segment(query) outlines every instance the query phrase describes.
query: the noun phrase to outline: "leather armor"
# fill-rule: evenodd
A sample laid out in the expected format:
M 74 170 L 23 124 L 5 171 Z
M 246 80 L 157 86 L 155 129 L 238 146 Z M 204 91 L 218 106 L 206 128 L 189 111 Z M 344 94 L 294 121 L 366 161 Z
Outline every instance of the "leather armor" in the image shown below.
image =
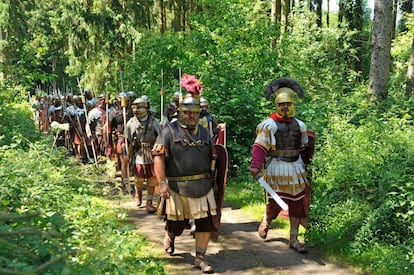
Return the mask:
M 270 151 L 268 155 L 274 156 L 281 160 L 289 162 L 293 162 L 297 160 L 299 156 L 301 148 L 301 138 L 302 134 L 298 123 L 295 119 L 290 123 L 286 123 L 276 122 L 277 126 L 277 130 L 275 135 L 276 139 L 276 152 Z
M 151 150 L 158 135 L 161 127 L 154 125 L 158 122 L 151 116 L 149 116 L 147 120 L 143 122 L 139 120 L 135 117 L 133 122 L 135 131 L 131 133 L 132 135 L 132 142 L 134 153 L 134 159 L 133 164 L 149 164 L 153 163 L 153 160 Z

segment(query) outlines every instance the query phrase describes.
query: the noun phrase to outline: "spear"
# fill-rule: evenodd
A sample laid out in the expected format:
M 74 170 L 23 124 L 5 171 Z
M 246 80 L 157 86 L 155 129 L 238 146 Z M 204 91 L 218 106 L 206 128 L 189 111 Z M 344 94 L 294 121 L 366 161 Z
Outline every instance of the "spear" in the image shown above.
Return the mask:
M 127 104 L 126 99 L 123 95 L 121 98 L 121 105 L 123 113 L 124 133 L 124 138 L 126 150 L 127 158 L 128 160 L 126 166 L 127 164 L 127 189 L 130 196 L 131 194 L 131 190 L 129 182 L 130 182 L 129 160 L 129 149 L 128 144 L 127 129 L 126 112 Z M 124 91 L 123 84 L 122 71 L 120 71 L 121 89 L 122 94 Z M 122 157 L 123 157 L 122 153 L 121 156 Z
M 163 70 L 161 67 L 161 88 L 160 93 L 161 101 L 160 112 L 161 110 L 161 114 L 160 116 L 162 122 L 163 120 L 163 110 L 164 102 L 163 104 L 164 98 L 164 93 L 165 95 L 163 80 Z
M 179 102 L 181 102 L 182 98 L 182 94 L 181 79 L 182 74 L 181 72 L 181 68 L 179 68 Z
M 110 157 L 109 152 L 109 148 L 108 148 L 110 144 L 109 143 L 109 95 L 107 92 L 105 95 L 105 100 L 106 108 L 105 113 L 106 111 L 106 152 L 109 159 Z
M 89 133 L 91 132 L 89 123 L 88 118 L 88 113 L 86 103 L 86 99 L 81 86 L 80 83 L 79 78 L 77 78 L 78 85 L 81 93 L 81 96 L 82 102 L 84 106 L 86 121 L 86 132 Z M 91 135 L 90 141 L 91 139 L 91 145 L 94 158 L 96 168 L 97 167 L 98 167 L 97 159 L 95 149 L 93 137 Z

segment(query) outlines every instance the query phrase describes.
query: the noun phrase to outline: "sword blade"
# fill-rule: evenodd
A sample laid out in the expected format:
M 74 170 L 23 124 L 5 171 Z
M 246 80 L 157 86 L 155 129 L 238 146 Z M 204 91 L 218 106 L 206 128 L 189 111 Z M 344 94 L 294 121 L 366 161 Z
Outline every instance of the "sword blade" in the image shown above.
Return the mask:
M 259 175 L 256 179 L 264 188 L 275 201 L 283 210 L 287 210 L 288 209 L 288 205 L 284 202 L 280 196 L 274 192 L 274 191 L 263 178 L 263 177 Z

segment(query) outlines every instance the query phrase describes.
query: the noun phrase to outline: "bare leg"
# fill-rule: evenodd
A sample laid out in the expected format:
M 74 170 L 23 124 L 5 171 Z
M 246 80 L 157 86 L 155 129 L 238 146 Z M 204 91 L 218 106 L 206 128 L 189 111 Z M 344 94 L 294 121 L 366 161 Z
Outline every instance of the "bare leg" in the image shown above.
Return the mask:
M 302 244 L 301 245 L 298 239 L 299 224 L 300 220 L 299 218 L 291 217 L 290 218 L 290 237 L 289 246 L 297 251 L 297 252 L 302 253 L 306 253 L 307 251 L 306 247 Z
M 142 202 L 142 192 L 144 181 L 144 179 L 140 177 L 136 176 L 134 176 L 135 187 L 136 192 L 135 195 L 135 199 L 137 203 L 137 206 L 141 206 Z
M 204 256 L 206 252 L 208 244 L 210 240 L 211 233 L 209 232 L 195 232 L 195 237 L 196 255 L 194 264 L 199 268 L 200 268 L 203 273 L 213 273 L 214 271 L 210 264 L 204 260 Z

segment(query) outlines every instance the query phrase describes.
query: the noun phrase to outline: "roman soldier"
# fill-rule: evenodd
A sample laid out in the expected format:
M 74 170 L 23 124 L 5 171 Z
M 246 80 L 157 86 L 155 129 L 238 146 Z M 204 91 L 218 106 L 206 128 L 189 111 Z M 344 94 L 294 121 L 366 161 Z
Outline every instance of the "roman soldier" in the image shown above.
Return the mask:
M 97 106 L 90 110 L 88 114 L 88 122 L 90 126 L 91 134 L 89 138 L 93 139 L 93 143 L 95 147 L 95 152 L 98 152 L 97 155 L 105 156 L 107 147 L 106 132 L 106 124 L 107 122 L 106 113 L 105 94 L 100 94 L 98 97 L 98 102 Z
M 127 184 L 129 184 L 128 179 L 128 151 L 127 144 L 125 138 L 125 127 L 128 120 L 134 116 L 133 111 L 129 111 L 128 104 L 129 101 L 128 96 L 125 92 L 120 92 L 116 97 L 116 101 L 115 108 L 112 109 L 109 115 L 109 121 L 112 132 L 116 157 L 117 166 L 116 168 L 121 171 L 121 179 L 123 188 L 128 188 Z
M 65 114 L 65 121 L 69 122 L 70 126 L 69 135 L 70 135 L 70 139 L 75 156 L 76 160 L 85 162 L 89 159 L 87 147 L 88 146 L 86 132 L 86 117 L 84 107 L 81 96 L 74 95 L 72 98 L 72 105 L 67 108 Z
M 184 73 L 180 84 L 188 93 L 182 100 L 179 105 L 180 110 L 178 120 L 171 122 L 163 129 L 155 144 L 153 149 L 155 172 L 160 185 L 160 194 L 163 203 L 159 207 L 166 220 L 164 244 L 165 251 L 169 254 L 174 254 L 175 236 L 180 236 L 191 220 L 195 222 L 195 231 L 194 235 L 196 248 L 194 264 L 205 273 L 214 273 L 213 268 L 204 258 L 212 233 L 217 231 L 212 218 L 217 215 L 217 206 L 213 186 L 211 169 L 215 156 L 213 143 L 207 130 L 199 125 L 200 101 L 200 96 L 202 89 L 201 83 L 193 76 Z
M 163 119 L 161 123 L 162 128 L 164 128 L 167 124 L 176 119 L 177 119 L 178 115 L 178 110 L 180 94 L 179 92 L 175 92 L 170 102 L 171 103 L 168 103 L 165 109 L 164 108 Z
M 270 114 L 270 117 L 261 122 L 256 128 L 256 138 L 253 145 L 250 172 L 252 176 L 257 177 L 259 172 L 263 170 L 263 178 L 267 183 L 283 200 L 288 205 L 290 226 L 290 235 L 289 246 L 296 251 L 300 253 L 308 252 L 305 246 L 298 241 L 298 232 L 300 220 L 306 217 L 306 212 L 304 202 L 306 188 L 310 183 L 301 154 L 308 144 L 307 128 L 304 122 L 295 117 L 294 93 L 297 93 L 301 98 L 303 95 L 303 90 L 296 80 L 289 78 L 279 78 L 268 85 L 265 90 L 265 96 L 268 100 L 274 92 L 275 96 L 276 111 Z M 259 236 L 265 240 L 272 221 L 278 216 L 282 209 L 271 196 L 268 195 L 265 214 L 259 226 L 258 231 Z
M 146 209 L 148 213 L 155 213 L 156 209 L 153 205 L 153 199 L 155 188 L 158 184 L 154 171 L 153 156 L 152 158 L 151 150 L 161 130 L 158 120 L 149 113 L 149 106 L 147 101 L 140 97 L 133 101 L 131 105 L 134 115 L 127 123 L 127 138 L 129 149 L 130 162 L 131 171 L 134 176 L 134 180 L 138 197 L 138 205 L 140 205 L 142 201 L 142 192 L 145 181 L 147 184 L 147 192 Z
M 217 127 L 217 123 L 213 116 L 211 114 L 209 110 L 209 104 L 208 100 L 202 97 L 201 96 L 200 103 L 200 109 L 201 107 L 200 114 L 200 124 L 208 130 L 211 137 L 214 143 L 217 138 L 217 131 L 218 133 Z

